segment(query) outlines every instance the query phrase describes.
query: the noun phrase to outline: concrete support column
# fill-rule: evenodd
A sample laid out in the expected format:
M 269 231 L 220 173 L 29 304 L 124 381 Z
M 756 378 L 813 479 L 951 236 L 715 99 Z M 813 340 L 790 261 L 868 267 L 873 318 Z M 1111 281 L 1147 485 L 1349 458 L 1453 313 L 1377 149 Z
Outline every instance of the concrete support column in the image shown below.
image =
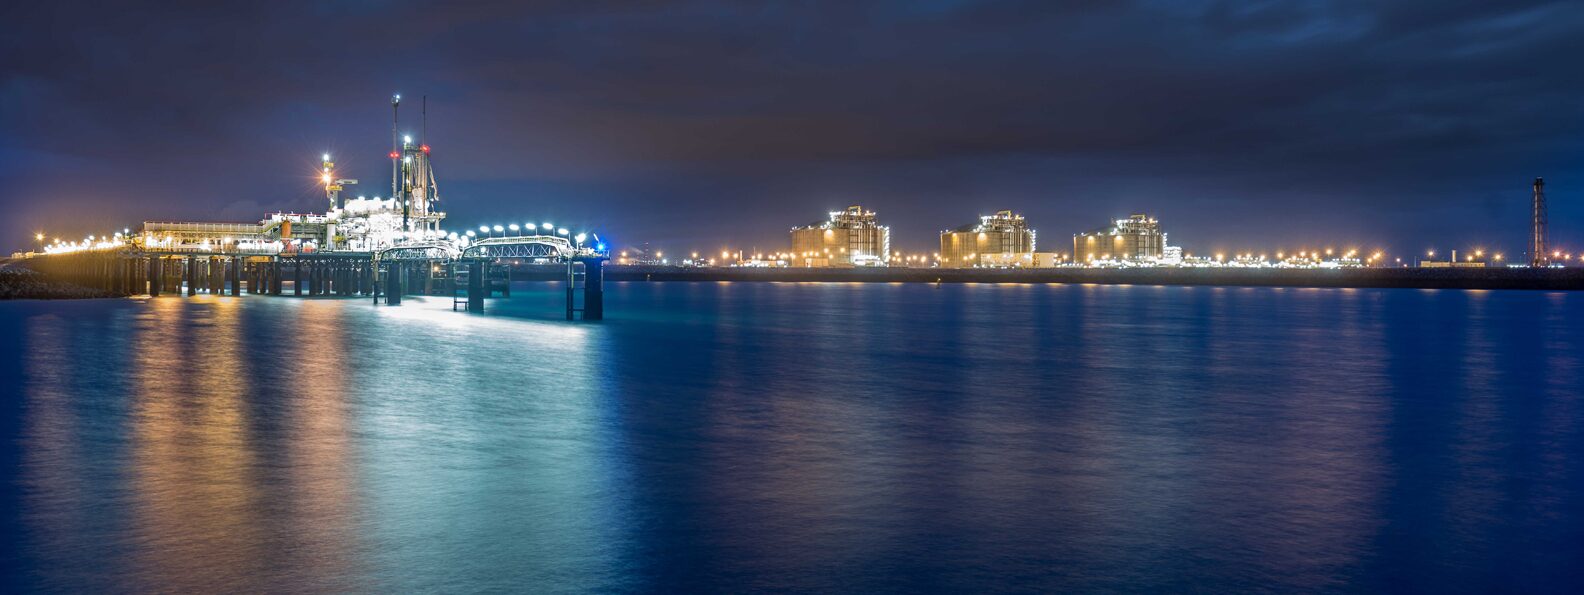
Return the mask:
M 404 267 L 399 262 L 390 262 L 388 272 L 387 270 L 385 294 L 386 292 L 386 303 L 389 305 L 399 305 L 402 300 Z
M 584 261 L 585 268 L 584 309 L 583 320 L 603 320 L 603 265 L 604 259 L 595 257 Z
M 277 296 L 282 295 L 283 291 L 282 264 L 281 258 L 277 256 L 272 261 L 273 276 L 272 283 L 272 294 Z
M 468 262 L 467 310 L 474 312 L 484 312 L 484 299 L 487 294 L 485 273 L 486 267 L 483 261 Z
M 565 295 L 565 311 L 566 319 L 570 321 L 575 319 L 575 300 L 576 282 L 575 272 L 577 264 L 577 260 L 568 260 L 566 264 L 567 269 Z
M 224 295 L 224 277 L 225 265 L 223 260 L 218 257 L 211 257 L 209 263 L 208 281 L 209 291 L 212 295 Z

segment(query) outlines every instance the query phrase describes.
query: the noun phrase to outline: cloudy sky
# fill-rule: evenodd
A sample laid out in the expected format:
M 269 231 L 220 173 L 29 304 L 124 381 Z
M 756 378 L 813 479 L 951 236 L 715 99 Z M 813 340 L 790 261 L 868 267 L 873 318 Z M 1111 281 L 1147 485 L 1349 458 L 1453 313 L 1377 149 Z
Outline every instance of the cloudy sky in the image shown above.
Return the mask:
M 314 167 L 325 150 L 371 195 L 388 192 L 389 94 L 404 94 L 403 130 L 418 134 L 418 97 L 429 98 L 428 138 L 452 226 L 543 220 L 601 232 L 619 244 L 652 242 L 676 251 L 785 247 L 787 229 L 852 203 L 878 210 L 901 250 L 930 250 L 939 231 L 1001 208 L 1026 213 L 1049 250 L 1070 249 L 1070 235 L 1138 210 L 1159 216 L 1175 243 L 1197 252 L 1359 245 L 1407 254 L 1433 247 L 1487 246 L 1519 253 L 1526 238 L 1530 180 L 1547 178 L 1555 242 L 1584 246 L 1584 66 L 1584 7 L 1575 2 L 1193 2 L 910 1 L 888 2 L 581 2 L 534 3 L 314 2 L 4 3 L 0 19 L 0 249 L 25 249 L 36 231 L 69 237 L 160 219 L 256 220 L 269 210 L 323 210 Z

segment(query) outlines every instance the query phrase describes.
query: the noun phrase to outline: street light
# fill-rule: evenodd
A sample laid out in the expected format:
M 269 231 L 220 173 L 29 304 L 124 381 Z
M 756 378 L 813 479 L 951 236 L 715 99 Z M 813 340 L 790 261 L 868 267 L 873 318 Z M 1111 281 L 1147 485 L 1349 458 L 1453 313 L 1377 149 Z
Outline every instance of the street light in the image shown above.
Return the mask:
M 545 222 L 541 224 L 541 229 L 548 231 L 554 229 L 553 224 L 549 222 Z
M 509 225 L 509 229 L 514 232 L 520 231 L 520 227 L 517 223 L 513 223 Z
M 557 235 L 567 236 L 569 232 L 566 228 L 558 228 L 556 231 Z

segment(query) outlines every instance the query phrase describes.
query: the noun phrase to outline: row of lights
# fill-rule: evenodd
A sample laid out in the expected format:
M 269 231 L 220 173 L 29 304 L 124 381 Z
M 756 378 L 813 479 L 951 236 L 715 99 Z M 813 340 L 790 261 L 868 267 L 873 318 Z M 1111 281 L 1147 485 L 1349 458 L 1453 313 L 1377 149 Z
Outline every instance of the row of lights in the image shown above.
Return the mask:
M 40 245 L 45 253 L 50 254 L 66 253 L 87 250 L 120 249 L 130 237 L 130 228 L 122 231 L 106 235 L 100 234 L 90 234 L 80 241 L 70 242 L 63 241 L 59 238 L 54 238 L 52 243 L 45 244 L 46 235 L 42 232 L 35 233 L 35 239 Z
M 552 231 L 559 236 L 568 236 L 570 232 L 564 227 L 558 228 L 548 221 L 537 226 L 531 223 L 521 225 L 514 223 L 505 226 L 499 225 L 483 225 L 479 226 L 477 233 L 484 234 L 489 238 L 498 233 L 504 235 L 508 231 L 519 236 L 523 232 L 532 232 L 542 229 L 547 236 Z M 580 244 L 588 238 L 587 233 L 579 232 L 570 238 Z M 470 230 L 465 234 L 470 237 L 476 237 L 475 231 Z

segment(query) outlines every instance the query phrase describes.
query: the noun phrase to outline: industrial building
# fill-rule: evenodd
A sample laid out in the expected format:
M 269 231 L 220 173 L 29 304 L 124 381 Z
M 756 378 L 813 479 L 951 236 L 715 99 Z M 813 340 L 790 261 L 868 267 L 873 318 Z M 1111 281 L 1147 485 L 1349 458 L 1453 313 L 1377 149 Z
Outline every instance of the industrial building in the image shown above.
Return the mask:
M 1153 262 L 1161 259 L 1166 247 L 1166 234 L 1161 232 L 1158 221 L 1144 214 L 1134 214 L 1127 218 L 1116 220 L 1112 226 L 1074 235 L 1073 261 L 1079 263 L 1099 261 L 1139 262 Z
M 875 213 L 854 204 L 844 210 L 829 212 L 829 220 L 791 229 L 792 263 L 797 266 L 826 267 L 885 266 L 890 252 L 890 229 L 878 224 Z
M 1036 231 L 1029 229 L 1023 216 L 1014 214 L 1011 210 L 1003 210 L 991 215 L 981 216 L 979 223 L 970 223 L 954 229 L 941 232 L 939 261 L 942 268 L 1006 267 L 1027 267 L 1033 265 L 1033 255 L 1036 245 Z
M 373 252 L 401 244 L 459 238 L 440 229 L 446 214 L 439 210 L 440 199 L 431 161 L 431 148 L 426 142 L 397 134 L 397 115 L 401 96 L 393 96 L 392 149 L 388 156 L 392 161 L 391 197 L 342 197 L 344 187 L 357 184 L 359 180 L 339 178 L 329 154 L 323 154 L 320 174 L 327 202 L 324 214 L 274 213 L 255 223 L 175 222 L 145 222 L 131 240 L 142 248 L 166 251 L 205 252 L 233 251 L 288 254 L 335 250 Z

